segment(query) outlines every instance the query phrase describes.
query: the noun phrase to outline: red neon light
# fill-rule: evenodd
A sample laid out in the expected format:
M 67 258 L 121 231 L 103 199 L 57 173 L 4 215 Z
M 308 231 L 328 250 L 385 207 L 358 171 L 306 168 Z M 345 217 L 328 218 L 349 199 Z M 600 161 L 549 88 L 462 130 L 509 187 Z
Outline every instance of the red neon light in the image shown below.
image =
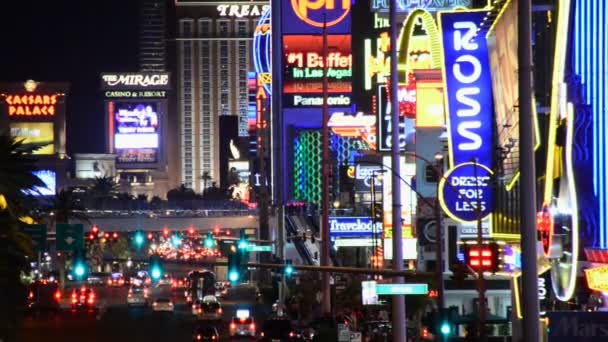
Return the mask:
M 540 238 L 545 256 L 549 256 L 551 246 L 554 232 L 554 220 L 548 204 L 544 204 L 541 210 L 537 215 L 537 231 Z

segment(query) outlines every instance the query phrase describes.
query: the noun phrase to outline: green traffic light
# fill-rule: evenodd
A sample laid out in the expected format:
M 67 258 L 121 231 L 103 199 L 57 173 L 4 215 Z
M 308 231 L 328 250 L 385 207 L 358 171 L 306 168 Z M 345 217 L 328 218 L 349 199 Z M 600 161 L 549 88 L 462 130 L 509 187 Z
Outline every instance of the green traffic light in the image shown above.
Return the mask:
M 237 248 L 243 250 L 247 249 L 248 245 L 248 242 L 246 240 L 242 239 L 240 240 L 239 240 Z
M 451 331 L 450 325 L 446 322 L 443 322 L 440 328 L 441 333 L 444 335 L 449 335 Z
M 152 276 L 153 280 L 157 280 L 161 278 L 162 274 L 162 273 L 159 267 L 157 266 L 155 266 L 151 271 L 151 278 Z
M 289 265 L 286 266 L 284 271 L 286 276 L 291 276 L 293 274 L 294 270 L 293 266 Z
M 232 282 L 237 282 L 239 280 L 240 276 L 237 270 L 231 270 L 229 273 L 229 280 Z
M 140 246 L 143 245 L 143 244 L 145 240 L 143 233 L 139 232 L 137 232 L 135 236 L 135 241 L 136 245 Z
M 211 233 L 209 233 L 207 237 L 205 239 L 204 244 L 205 248 L 211 249 L 212 248 L 215 246 L 215 241 Z
M 79 263 L 75 265 L 74 270 L 74 275 L 78 278 L 80 279 L 81 278 L 85 275 L 86 270 L 84 265 L 81 263 Z

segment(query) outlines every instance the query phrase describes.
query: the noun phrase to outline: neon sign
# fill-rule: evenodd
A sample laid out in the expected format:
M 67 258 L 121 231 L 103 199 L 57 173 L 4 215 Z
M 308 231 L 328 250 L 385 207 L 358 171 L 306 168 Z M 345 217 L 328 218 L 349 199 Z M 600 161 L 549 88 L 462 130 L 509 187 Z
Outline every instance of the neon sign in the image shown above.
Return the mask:
M 5 100 L 8 106 L 8 116 L 54 116 L 56 112 L 56 103 L 57 105 L 59 95 L 6 95 Z
M 397 0 L 397 12 L 407 12 L 415 9 L 420 8 L 430 11 L 436 11 L 450 9 L 454 9 L 459 7 L 466 8 L 470 8 L 472 4 L 472 0 Z M 370 4 L 371 11 L 376 12 L 388 12 L 390 7 L 390 0 L 372 0 Z
M 291 0 L 292 9 L 299 19 L 311 26 L 321 28 L 325 25 L 327 27 L 331 27 L 343 21 L 349 13 L 351 8 L 351 0 Z M 328 13 L 333 17 L 327 17 L 324 21 L 323 16 Z M 322 11 L 322 15 L 318 13 Z
M 256 73 L 260 75 L 261 74 L 267 75 L 264 79 L 268 81 L 264 84 L 264 88 L 267 94 L 271 94 L 271 61 L 271 29 L 270 8 L 267 8 L 263 13 L 258 22 L 254 32 L 253 45 L 253 62 Z
M 589 289 L 602 292 L 608 292 L 608 266 L 601 266 L 584 270 L 587 281 L 588 287 Z
M 261 6 L 259 5 L 247 5 L 249 4 L 241 5 L 227 5 L 223 4 L 217 6 L 217 9 L 219 16 L 224 17 L 245 18 L 243 17 L 258 17 L 265 11 L 269 10 L 270 6 L 266 5 Z
M 492 168 L 493 149 L 492 132 L 492 86 L 486 41 L 484 35 L 478 35 L 478 31 L 486 13 L 485 11 L 469 12 L 440 13 L 440 20 L 443 36 L 444 57 L 445 65 L 444 69 L 448 110 L 448 124 L 450 152 L 450 160 L 453 165 L 469 162 L 476 158 L 479 164 Z
M 492 171 L 483 165 L 472 163 L 464 163 L 458 165 L 447 172 L 441 180 L 439 184 L 439 197 L 440 203 L 445 212 L 452 218 L 458 221 L 465 222 L 471 222 L 486 218 L 492 211 L 493 188 L 491 183 Z
M 136 88 L 159 89 L 168 89 L 170 86 L 170 78 L 168 73 L 121 73 L 119 74 L 104 74 L 101 76 L 103 89 L 131 89 Z

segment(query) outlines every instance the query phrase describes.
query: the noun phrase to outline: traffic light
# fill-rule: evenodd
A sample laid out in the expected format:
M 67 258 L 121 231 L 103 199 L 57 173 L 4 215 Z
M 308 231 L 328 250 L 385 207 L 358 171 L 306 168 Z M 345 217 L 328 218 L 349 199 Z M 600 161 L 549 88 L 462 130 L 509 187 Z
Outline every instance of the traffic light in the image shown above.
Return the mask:
M 208 249 L 211 249 L 215 247 L 216 246 L 216 242 L 212 233 L 210 232 L 209 232 L 206 237 L 204 241 L 204 247 Z
M 157 281 L 161 279 L 163 275 L 163 271 L 162 262 L 159 256 L 157 255 L 152 255 L 150 258 L 149 264 L 150 270 L 149 268 L 149 273 L 153 281 Z
M 189 227 L 188 232 L 188 233 L 190 236 L 194 236 L 196 232 L 196 231 L 193 227 Z
M 451 333 L 451 327 L 448 321 L 442 321 L 440 327 L 440 333 L 444 336 L 449 336 Z
M 217 236 L 219 236 L 221 232 L 220 226 L 218 225 L 214 225 L 213 228 L 213 234 Z
M 240 281 L 241 277 L 241 266 L 239 260 L 239 254 L 237 253 L 230 253 L 228 256 L 228 278 L 231 283 L 236 283 Z
M 284 274 L 286 277 L 290 277 L 293 275 L 294 271 L 294 269 L 292 265 L 292 261 L 291 259 L 287 259 L 286 261 L 285 259 Z
M 112 233 L 112 239 L 115 241 L 117 241 L 119 237 L 119 234 L 117 232 L 113 232 L 115 233 Z
M 135 233 L 134 238 L 135 245 L 139 248 L 140 247 L 145 243 L 145 238 L 143 232 L 139 231 Z
M 482 271 L 483 272 L 491 272 L 495 273 L 498 269 L 499 265 L 499 253 L 498 246 L 495 242 L 490 244 L 476 245 L 465 245 L 465 263 L 476 272 Z
M 85 278 L 87 273 L 87 267 L 86 262 L 83 251 L 79 250 L 74 253 L 73 263 L 73 267 L 72 271 L 73 275 L 77 280 L 81 280 Z
M 154 239 L 154 235 L 152 233 L 148 233 L 147 235 L 147 239 L 150 240 L 150 241 Z
M 182 239 L 176 232 L 171 238 L 171 243 L 174 248 L 178 248 L 181 244 L 182 243 Z
M 244 231 L 242 229 L 240 238 L 237 244 L 237 248 L 239 251 L 246 251 L 248 247 L 248 242 L 247 237 Z
M 165 227 L 162 232 L 163 236 L 166 238 L 168 237 L 170 233 L 169 229 Z

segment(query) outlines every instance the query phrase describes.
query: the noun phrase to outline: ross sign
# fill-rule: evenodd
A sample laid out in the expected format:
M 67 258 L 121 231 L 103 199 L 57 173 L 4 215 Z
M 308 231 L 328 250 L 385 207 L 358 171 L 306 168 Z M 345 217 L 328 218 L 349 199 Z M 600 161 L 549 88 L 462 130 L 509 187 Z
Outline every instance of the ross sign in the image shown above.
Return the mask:
M 350 33 L 351 25 L 351 12 L 352 0 L 283 0 L 281 9 L 282 27 L 284 34 L 302 34 L 321 33 L 325 25 L 328 34 L 341 33 Z
M 469 162 L 476 158 L 478 163 L 487 167 L 492 167 L 493 148 L 494 144 L 493 137 L 492 86 L 487 45 L 484 34 L 480 33 L 482 23 L 487 13 L 486 11 L 480 11 L 470 12 L 460 11 L 440 14 L 444 53 L 445 90 L 448 113 L 448 127 L 450 154 L 450 160 L 453 166 Z
M 229 5 L 223 4 L 217 6 L 218 15 L 221 17 L 242 18 L 255 17 L 260 17 L 264 11 L 269 11 L 271 5 L 251 5 L 247 4 L 235 5 Z
M 84 241 L 83 236 L 84 232 L 82 224 L 71 224 L 58 223 L 56 226 L 56 251 L 75 251 L 83 249 L 84 245 Z
M 376 281 L 362 281 L 361 284 L 362 294 L 361 296 L 363 305 L 377 305 L 378 303 L 378 296 L 376 291 L 377 283 Z
M 169 73 L 163 72 L 157 72 L 155 73 L 106 73 L 101 75 L 102 85 L 102 89 L 107 90 L 119 90 L 117 89 L 133 90 L 141 88 L 148 89 L 153 89 L 170 90 L 170 77 Z
M 22 232 L 26 234 L 30 237 L 32 241 L 33 249 L 37 252 L 45 251 L 47 248 L 47 226 L 44 224 L 34 224 L 32 225 L 26 225 L 22 227 Z
M 380 222 L 373 223 L 371 217 L 329 217 L 330 236 L 335 237 L 370 237 L 374 234 L 382 234 L 382 223 Z
M 430 12 L 461 8 L 471 8 L 473 1 L 471 0 L 396 0 L 397 8 L 397 13 L 407 13 L 417 9 L 423 9 Z M 371 12 L 389 12 L 391 0 L 371 0 L 370 5 Z
M 548 342 L 569 342 L 573 341 L 582 342 L 608 341 L 608 312 L 564 311 L 558 311 L 554 312 L 546 312 L 549 320 L 548 335 Z
M 491 179 L 493 174 L 491 170 L 484 165 L 473 163 L 464 163 L 457 166 L 448 171 L 440 181 L 438 190 L 440 195 L 439 200 L 444 211 L 454 220 L 468 222 L 474 222 L 480 219 L 484 219 L 491 214 L 493 206 L 493 190 Z M 480 209 L 478 214 L 478 205 Z
M 424 295 L 428 294 L 428 284 L 377 284 L 376 291 L 378 295 Z
M 328 44 L 332 47 L 332 51 L 328 53 L 327 60 L 323 56 L 323 38 L 319 36 L 285 35 L 283 39 L 283 49 L 284 57 L 283 61 L 284 71 L 283 83 L 284 105 L 288 107 L 309 107 L 314 106 L 319 107 L 323 105 L 323 84 L 324 66 L 327 65 L 328 85 L 328 102 L 329 106 L 348 107 L 351 103 L 350 94 L 352 90 L 351 80 L 352 72 L 351 35 L 334 35 L 328 36 Z
M 590 268 L 584 270 L 585 276 L 587 280 L 587 285 L 589 289 L 602 292 L 608 292 L 608 266 L 602 266 L 598 267 Z

